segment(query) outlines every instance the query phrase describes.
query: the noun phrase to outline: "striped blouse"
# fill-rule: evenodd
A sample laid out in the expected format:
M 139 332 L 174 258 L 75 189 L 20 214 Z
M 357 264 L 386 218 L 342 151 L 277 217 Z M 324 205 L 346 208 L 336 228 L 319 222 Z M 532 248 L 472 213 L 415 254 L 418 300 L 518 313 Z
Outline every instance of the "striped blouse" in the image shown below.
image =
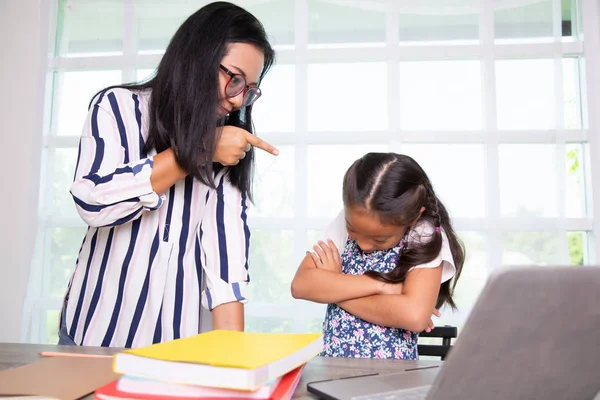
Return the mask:
M 224 177 L 225 168 L 216 177 L 216 191 L 189 177 L 179 181 L 164 194 L 154 193 L 150 181 L 154 152 L 147 154 L 142 150 L 148 133 L 147 121 L 149 92 L 135 92 L 124 89 L 112 89 L 103 92 L 96 97 L 87 117 L 80 142 L 77 166 L 71 192 L 80 216 L 89 226 L 81 247 L 74 272 L 68 286 L 63 311 L 69 336 L 79 345 L 137 347 L 196 334 L 210 329 L 210 313 L 202 310 L 201 304 L 209 311 L 220 304 L 237 301 L 245 303 L 248 278 L 248 257 L 250 234 L 246 220 L 246 197 Z

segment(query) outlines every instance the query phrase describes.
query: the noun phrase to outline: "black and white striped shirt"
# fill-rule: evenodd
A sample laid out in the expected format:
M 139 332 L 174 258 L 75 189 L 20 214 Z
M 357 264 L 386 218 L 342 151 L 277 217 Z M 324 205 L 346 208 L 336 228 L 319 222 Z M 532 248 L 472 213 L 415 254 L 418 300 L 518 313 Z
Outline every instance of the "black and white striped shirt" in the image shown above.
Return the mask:
M 190 177 L 180 180 L 161 196 L 152 190 L 150 179 L 155 152 L 146 155 L 143 150 L 148 131 L 146 116 L 150 91 L 135 92 L 124 89 L 112 89 L 97 95 L 89 112 L 80 141 L 77 168 L 71 190 L 78 212 L 89 227 L 85 236 L 66 295 L 65 319 L 69 336 L 79 345 L 137 347 L 196 334 L 202 330 L 200 315 L 202 306 L 210 310 L 221 304 L 236 301 L 245 302 L 248 277 L 248 257 L 250 234 L 246 219 L 246 197 L 224 177 L 225 169 L 216 176 L 217 189 L 213 190 Z

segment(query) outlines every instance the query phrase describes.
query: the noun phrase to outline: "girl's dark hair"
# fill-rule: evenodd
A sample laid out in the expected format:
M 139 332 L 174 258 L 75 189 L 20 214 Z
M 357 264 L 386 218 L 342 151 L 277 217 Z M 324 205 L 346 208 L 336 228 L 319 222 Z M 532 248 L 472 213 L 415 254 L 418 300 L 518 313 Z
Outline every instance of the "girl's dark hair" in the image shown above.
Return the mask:
M 441 286 L 436 305 L 438 309 L 446 303 L 455 309 L 456 305 L 452 297 L 456 283 L 460 276 L 465 257 L 464 246 L 453 229 L 448 212 L 437 196 L 426 173 L 415 160 L 408 156 L 394 153 L 369 153 L 353 163 L 345 175 L 343 185 L 343 200 L 346 207 L 361 207 L 377 216 L 383 225 L 413 226 L 416 221 L 428 223 L 435 228 L 442 228 L 447 236 L 456 269 L 453 279 L 445 282 Z M 416 245 L 411 240 L 402 252 L 394 269 L 387 273 L 369 271 L 365 274 L 382 281 L 396 283 L 403 282 L 410 268 L 434 260 L 442 249 L 442 232 L 438 229 L 433 229 L 431 237 L 419 238 Z M 425 210 L 419 219 L 420 208 L 425 206 Z M 415 234 L 409 231 L 409 235 Z
M 232 125 L 254 132 L 251 116 L 251 106 L 243 108 L 216 122 L 219 93 L 219 66 L 231 43 L 245 43 L 254 45 L 264 53 L 264 67 L 259 80 L 259 84 L 274 62 L 275 54 L 268 40 L 267 35 L 261 22 L 245 9 L 227 2 L 214 2 L 203 7 L 193 14 L 181 25 L 172 38 L 153 77 L 145 82 L 112 86 L 102 91 L 118 87 L 134 90 L 151 89 L 148 124 L 148 137 L 144 146 L 144 153 L 154 149 L 158 153 L 172 147 L 178 163 L 189 175 L 214 188 L 214 175 L 221 167 L 219 163 L 205 162 L 201 160 L 212 160 L 220 133 L 219 126 Z M 240 191 L 251 199 L 254 152 L 253 147 L 239 163 L 229 169 L 229 179 Z

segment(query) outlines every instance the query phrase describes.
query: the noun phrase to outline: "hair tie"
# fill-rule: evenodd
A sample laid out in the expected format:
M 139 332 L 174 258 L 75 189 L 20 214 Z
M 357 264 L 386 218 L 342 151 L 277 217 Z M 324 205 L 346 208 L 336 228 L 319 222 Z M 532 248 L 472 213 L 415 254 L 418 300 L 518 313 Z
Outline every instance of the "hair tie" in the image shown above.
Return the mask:
M 438 226 L 436 226 L 435 229 L 436 232 L 440 232 L 441 230 L 442 229 Z

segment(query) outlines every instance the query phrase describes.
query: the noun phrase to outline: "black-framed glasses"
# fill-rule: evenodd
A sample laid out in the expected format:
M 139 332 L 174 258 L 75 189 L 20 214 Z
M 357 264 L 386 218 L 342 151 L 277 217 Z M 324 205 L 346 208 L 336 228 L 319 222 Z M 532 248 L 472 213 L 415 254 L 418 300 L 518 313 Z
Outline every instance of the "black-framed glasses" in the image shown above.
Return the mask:
M 248 106 L 252 104 L 260 97 L 262 93 L 260 89 L 256 86 L 250 86 L 246 84 L 246 80 L 243 75 L 234 73 L 222 65 L 220 63 L 220 67 L 230 78 L 225 87 L 225 94 L 229 97 L 235 97 L 242 93 L 244 94 L 242 106 Z

